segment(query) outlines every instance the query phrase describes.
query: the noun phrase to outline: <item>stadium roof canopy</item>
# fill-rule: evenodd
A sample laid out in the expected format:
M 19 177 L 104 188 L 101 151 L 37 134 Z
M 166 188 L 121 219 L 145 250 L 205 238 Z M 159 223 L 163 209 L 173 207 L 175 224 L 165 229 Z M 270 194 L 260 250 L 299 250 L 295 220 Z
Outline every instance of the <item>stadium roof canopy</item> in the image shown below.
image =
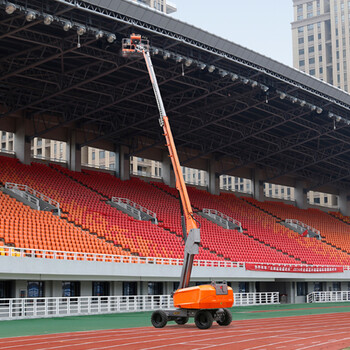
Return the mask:
M 158 123 L 158 113 L 151 86 L 143 59 L 127 59 L 120 56 L 121 40 L 134 32 L 145 35 L 150 41 L 154 64 L 166 108 L 178 147 L 182 150 L 182 165 L 190 166 L 198 159 L 213 157 L 221 165 L 218 174 L 235 174 L 241 169 L 257 167 L 267 169 L 265 181 L 276 182 L 285 177 L 307 180 L 309 189 L 350 189 L 350 95 L 339 89 L 257 53 L 141 5 L 125 0 L 14 0 L 8 1 L 0 0 L 0 103 L 1 107 L 0 122 L 24 114 L 33 121 L 34 131 L 30 137 L 44 137 L 63 127 L 76 127 L 85 135 L 79 146 L 97 145 L 100 141 L 128 145 L 131 155 L 141 154 L 149 149 L 160 147 L 164 142 Z

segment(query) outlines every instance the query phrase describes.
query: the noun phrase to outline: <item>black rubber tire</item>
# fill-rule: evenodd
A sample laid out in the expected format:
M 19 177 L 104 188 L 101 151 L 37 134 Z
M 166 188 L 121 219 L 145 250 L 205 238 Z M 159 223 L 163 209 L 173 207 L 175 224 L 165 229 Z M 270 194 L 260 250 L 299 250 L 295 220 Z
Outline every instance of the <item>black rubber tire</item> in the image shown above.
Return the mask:
M 207 329 L 211 327 L 213 322 L 213 317 L 210 311 L 206 310 L 201 310 L 197 311 L 194 317 L 194 319 L 196 326 L 200 329 Z
M 227 309 L 224 309 L 224 316 L 222 320 L 218 320 L 217 323 L 221 326 L 227 326 L 231 324 L 232 320 L 232 316 L 231 312 Z
M 175 320 L 175 321 L 178 325 L 182 325 L 186 324 L 189 320 L 189 317 L 177 317 Z
M 152 325 L 156 328 L 162 328 L 166 326 L 168 319 L 168 318 L 165 312 L 161 310 L 157 310 L 152 313 L 151 320 Z

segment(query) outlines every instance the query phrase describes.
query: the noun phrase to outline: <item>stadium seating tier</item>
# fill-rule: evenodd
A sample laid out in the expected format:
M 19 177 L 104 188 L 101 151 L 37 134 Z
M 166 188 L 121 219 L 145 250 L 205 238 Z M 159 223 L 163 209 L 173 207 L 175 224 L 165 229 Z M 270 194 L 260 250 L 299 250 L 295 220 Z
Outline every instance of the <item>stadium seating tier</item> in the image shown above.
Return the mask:
M 1 156 L 0 181 L 25 184 L 45 194 L 60 203 L 63 218 L 55 217 L 52 213 L 35 211 L 2 193 L 0 197 L 0 204 L 3 209 L 0 218 L 0 236 L 5 244 L 12 244 L 18 247 L 128 255 L 132 254 L 141 256 L 179 258 L 183 257 L 183 242 L 179 203 L 177 190 L 159 182 L 148 183 L 137 178 L 123 181 L 109 174 L 90 170 L 74 172 L 55 164 L 49 166 L 38 163 L 23 165 L 16 159 Z M 198 259 L 280 263 L 339 264 L 350 264 L 349 255 L 323 242 L 305 237 L 281 225 L 274 215 L 281 218 L 296 218 L 320 230 L 326 240 L 342 248 L 350 250 L 346 237 L 349 230 L 348 225 L 329 215 L 313 209 L 305 211 L 281 203 L 271 202 L 258 202 L 251 198 L 240 199 L 231 193 L 222 193 L 219 197 L 193 187 L 187 187 L 195 212 L 204 208 L 215 209 L 241 222 L 244 232 L 225 229 L 203 218 L 199 213 L 194 215 L 201 226 L 201 245 Z M 120 197 L 127 198 L 156 213 L 159 224 L 155 225 L 150 222 L 136 220 L 110 206 L 107 202 L 111 197 Z

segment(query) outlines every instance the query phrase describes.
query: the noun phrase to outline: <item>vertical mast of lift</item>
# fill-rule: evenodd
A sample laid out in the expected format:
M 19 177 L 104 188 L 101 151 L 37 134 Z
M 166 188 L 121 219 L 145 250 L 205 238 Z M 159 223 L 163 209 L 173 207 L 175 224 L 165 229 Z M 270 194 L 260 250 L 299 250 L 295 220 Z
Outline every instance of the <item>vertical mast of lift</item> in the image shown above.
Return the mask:
M 142 53 L 145 60 L 155 96 L 160 115 L 159 120 L 159 124 L 163 129 L 166 142 L 175 175 L 176 183 L 176 187 L 179 192 L 183 211 L 185 228 L 187 235 L 185 246 L 184 259 L 179 288 L 185 288 L 189 286 L 194 257 L 199 252 L 200 236 L 200 231 L 194 218 L 192 209 L 186 186 L 184 180 L 177 152 L 171 130 L 168 118 L 166 114 L 163 102 L 154 70 L 148 47 L 142 44 L 141 38 L 138 39 L 135 46 L 131 45 L 131 47 L 135 47 L 135 50 Z M 131 36 L 130 44 L 133 44 Z

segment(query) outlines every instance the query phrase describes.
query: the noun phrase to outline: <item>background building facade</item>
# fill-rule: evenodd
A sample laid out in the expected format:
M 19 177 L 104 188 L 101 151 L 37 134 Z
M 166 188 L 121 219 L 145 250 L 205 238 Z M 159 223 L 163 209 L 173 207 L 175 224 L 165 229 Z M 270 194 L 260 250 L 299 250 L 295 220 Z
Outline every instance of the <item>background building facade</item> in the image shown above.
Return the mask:
M 167 14 L 170 14 L 177 11 L 177 8 L 175 4 L 170 1 L 166 0 L 130 0 L 148 6 L 157 10 L 163 12 Z
M 64 142 L 40 138 L 36 138 L 32 140 L 31 149 L 31 154 L 32 158 L 65 163 L 67 162 L 67 144 Z M 105 150 L 86 146 L 82 148 L 81 155 L 82 166 L 113 171 L 115 170 L 116 158 L 115 153 Z M 161 179 L 163 175 L 162 170 L 162 163 L 158 161 L 133 156 L 130 160 L 130 175 Z M 253 189 L 252 180 L 228 175 L 221 175 L 219 181 L 221 191 L 231 191 L 240 194 L 253 194 Z M 295 188 L 286 186 L 269 183 L 264 183 L 264 196 L 268 199 L 276 199 L 290 201 L 295 201 Z M 199 186 L 205 188 L 208 186 L 208 173 L 203 170 L 185 167 L 181 167 L 185 182 L 189 185 Z M 336 208 L 338 205 L 336 196 L 324 193 L 309 191 L 307 197 L 309 204 L 326 207 Z M 8 132 L 0 131 L 1 139 L 1 147 L 0 151 L 4 153 L 14 153 L 14 146 L 15 140 L 13 134 Z
M 349 91 L 349 86 L 350 73 L 348 73 L 348 68 L 347 57 L 350 57 L 349 47 L 350 48 L 350 0 L 293 0 L 294 18 L 292 25 L 293 49 L 293 66 L 298 69 L 308 74 L 346 91 Z M 327 195 L 321 195 L 317 192 L 312 192 L 309 197 L 309 202 L 327 206 L 337 205 L 335 196 Z
M 294 21 L 292 24 L 293 46 L 293 63 L 294 67 L 346 91 L 349 91 L 349 83 L 350 75 L 347 60 L 350 56 L 350 30 L 350 0 L 293 0 L 294 16 Z

